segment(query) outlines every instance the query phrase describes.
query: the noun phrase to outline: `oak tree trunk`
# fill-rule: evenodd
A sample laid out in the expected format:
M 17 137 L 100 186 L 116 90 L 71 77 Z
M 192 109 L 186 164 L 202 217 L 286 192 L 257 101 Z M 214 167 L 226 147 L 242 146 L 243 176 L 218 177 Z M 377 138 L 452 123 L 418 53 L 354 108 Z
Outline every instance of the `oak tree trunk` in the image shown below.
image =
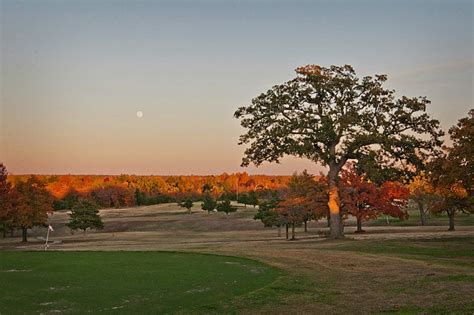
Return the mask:
M 449 223 L 449 229 L 447 230 L 452 231 L 456 230 L 455 229 L 454 222 L 454 211 L 448 211 Z
M 295 240 L 295 223 L 292 223 L 292 236 L 291 240 Z
M 289 225 L 287 224 L 285 224 L 286 230 L 286 240 L 288 240 L 289 236 Z
M 27 242 L 27 228 L 22 228 L 22 242 Z
M 307 232 L 307 221 L 304 221 L 304 232 Z
M 362 227 L 362 222 L 361 218 L 357 218 L 357 231 L 355 231 L 359 233 L 363 232 Z
M 328 205 L 330 213 L 330 232 L 329 237 L 334 239 L 339 238 L 343 238 L 343 228 L 340 210 L 340 200 L 339 193 L 337 185 L 337 175 L 338 177 L 337 171 L 334 167 L 330 167 L 330 171 L 328 172 L 329 190 L 329 198 Z

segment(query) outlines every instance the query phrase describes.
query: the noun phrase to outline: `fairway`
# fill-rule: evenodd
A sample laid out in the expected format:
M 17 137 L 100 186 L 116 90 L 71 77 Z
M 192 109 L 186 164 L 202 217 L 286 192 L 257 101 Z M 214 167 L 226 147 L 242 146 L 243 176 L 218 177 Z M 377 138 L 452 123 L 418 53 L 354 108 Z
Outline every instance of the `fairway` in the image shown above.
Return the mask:
M 281 272 L 276 269 L 249 259 L 224 256 L 167 252 L 1 252 L 0 257 L 0 289 L 2 293 L 0 300 L 0 314 L 25 313 L 85 313 L 89 312 L 140 313 L 161 313 L 198 311 L 203 312 L 210 311 L 220 304 L 229 302 L 234 298 L 256 290 L 274 281 Z

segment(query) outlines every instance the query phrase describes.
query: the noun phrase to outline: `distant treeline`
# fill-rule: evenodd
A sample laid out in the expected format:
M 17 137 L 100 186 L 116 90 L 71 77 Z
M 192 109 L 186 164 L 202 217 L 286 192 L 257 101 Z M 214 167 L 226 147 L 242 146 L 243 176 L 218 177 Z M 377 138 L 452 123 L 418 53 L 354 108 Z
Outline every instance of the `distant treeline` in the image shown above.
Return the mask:
M 45 184 L 46 188 L 55 199 L 53 206 L 55 210 L 70 209 L 80 197 L 93 200 L 100 206 L 105 208 L 112 207 L 118 208 L 140 205 L 148 205 L 178 201 L 184 198 L 191 198 L 196 201 L 202 199 L 203 194 L 212 194 L 216 199 L 223 198 L 236 200 L 238 195 L 252 191 L 256 192 L 260 195 L 267 195 L 286 188 L 291 176 L 250 175 L 245 173 L 224 174 L 213 176 L 148 176 L 126 175 L 37 175 L 36 177 Z M 30 175 L 8 175 L 9 181 L 14 185 L 27 180 Z

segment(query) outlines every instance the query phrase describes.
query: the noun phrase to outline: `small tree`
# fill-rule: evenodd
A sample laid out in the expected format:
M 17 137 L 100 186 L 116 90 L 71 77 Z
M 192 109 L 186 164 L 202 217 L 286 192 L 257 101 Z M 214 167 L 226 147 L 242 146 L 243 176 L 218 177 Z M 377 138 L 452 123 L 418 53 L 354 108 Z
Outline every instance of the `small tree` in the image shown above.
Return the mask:
M 406 208 L 408 204 L 408 199 L 410 194 L 410 190 L 399 182 L 389 181 L 383 183 L 379 189 L 379 206 L 380 212 L 386 215 L 389 215 L 393 217 L 397 217 L 402 220 L 407 219 L 409 216 Z
M 311 207 L 312 202 L 305 198 L 301 197 L 292 197 L 279 202 L 276 211 L 280 216 L 282 222 L 286 224 L 286 237 L 288 240 L 288 225 L 291 225 L 292 229 L 292 233 L 291 240 L 295 240 L 295 225 L 301 224 L 308 212 L 308 208 Z
M 445 152 L 430 164 L 430 178 L 437 192 L 441 198 L 432 208 L 432 213 L 447 212 L 449 219 L 449 231 L 455 230 L 454 221 L 456 212 L 474 213 L 474 113 L 474 109 L 471 109 L 467 117 L 460 119 L 457 124 L 448 130 L 454 146 L 444 148 Z
M 248 195 L 245 193 L 243 193 L 239 195 L 238 202 L 242 204 L 244 204 L 245 209 L 249 203 Z
M 188 212 L 188 214 L 191 214 L 191 210 L 193 206 L 193 202 L 191 198 L 187 197 L 189 198 L 184 199 L 182 202 L 178 203 L 179 206 L 183 208 L 186 208 Z
M 223 212 L 227 215 L 232 212 L 234 212 L 238 209 L 237 208 L 232 206 L 230 200 L 228 199 L 226 199 L 218 203 L 216 207 L 218 212 Z
M 99 215 L 98 205 L 92 201 L 85 199 L 79 199 L 78 201 L 72 208 L 69 223 L 66 225 L 73 230 L 79 229 L 83 231 L 85 235 L 87 229 L 102 229 L 104 226 L 102 221 Z
M 43 226 L 47 223 L 48 213 L 53 213 L 53 198 L 50 193 L 46 190 L 45 185 L 36 176 L 30 176 L 26 182 L 20 182 L 16 185 L 14 194 L 15 204 L 14 211 L 11 213 L 13 225 L 21 229 L 22 231 L 22 241 L 27 243 L 27 230 L 35 226 Z
M 439 198 L 436 194 L 434 188 L 427 178 L 422 174 L 421 174 L 412 179 L 409 185 L 410 193 L 410 199 L 415 203 L 418 208 L 420 215 L 420 222 L 423 227 L 426 223 L 427 217 L 433 205 L 437 202 Z
M 143 192 L 138 188 L 136 188 L 134 194 L 135 199 L 135 203 L 137 206 L 146 205 L 147 203 L 147 197 L 145 193 Z
M 204 210 L 208 212 L 208 214 L 214 210 L 216 209 L 217 203 L 212 196 L 208 193 L 206 193 L 203 198 L 203 201 L 201 206 L 202 210 Z
M 371 219 L 375 219 L 382 213 L 389 215 L 398 217 L 401 219 L 407 218 L 408 214 L 403 209 L 406 204 L 409 192 L 406 188 L 396 183 L 390 182 L 386 182 L 379 188 L 372 182 L 368 181 L 362 176 L 357 173 L 354 165 L 351 165 L 342 171 L 340 181 L 341 201 L 341 206 L 344 214 L 356 217 L 357 221 L 357 228 L 356 233 L 362 233 L 362 222 Z
M 304 231 L 307 232 L 307 223 L 311 220 L 317 220 L 324 216 L 329 216 L 329 210 L 327 204 L 327 186 L 323 177 L 316 180 L 313 175 L 304 170 L 301 174 L 294 173 L 288 184 L 287 198 L 299 198 L 304 201 L 304 203 L 306 210 L 302 217 L 304 225 Z
M 249 192 L 247 197 L 248 203 L 248 204 L 253 206 L 255 208 L 258 204 L 258 197 L 256 192 L 252 190 L 252 191 Z
M 269 200 L 262 202 L 259 206 L 258 212 L 254 215 L 254 220 L 261 220 L 265 227 L 271 227 L 276 226 L 278 229 L 278 236 L 281 236 L 281 226 L 282 224 L 280 216 L 275 210 L 280 200 L 277 198 L 273 198 Z

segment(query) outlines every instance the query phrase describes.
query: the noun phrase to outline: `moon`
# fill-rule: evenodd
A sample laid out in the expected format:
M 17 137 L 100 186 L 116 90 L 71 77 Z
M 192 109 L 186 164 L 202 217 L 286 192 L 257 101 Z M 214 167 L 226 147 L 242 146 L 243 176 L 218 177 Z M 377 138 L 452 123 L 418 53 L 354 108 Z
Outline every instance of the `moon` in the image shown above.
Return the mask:
M 144 114 L 143 115 L 143 111 L 138 111 L 137 110 L 136 115 L 138 118 L 142 118 Z

